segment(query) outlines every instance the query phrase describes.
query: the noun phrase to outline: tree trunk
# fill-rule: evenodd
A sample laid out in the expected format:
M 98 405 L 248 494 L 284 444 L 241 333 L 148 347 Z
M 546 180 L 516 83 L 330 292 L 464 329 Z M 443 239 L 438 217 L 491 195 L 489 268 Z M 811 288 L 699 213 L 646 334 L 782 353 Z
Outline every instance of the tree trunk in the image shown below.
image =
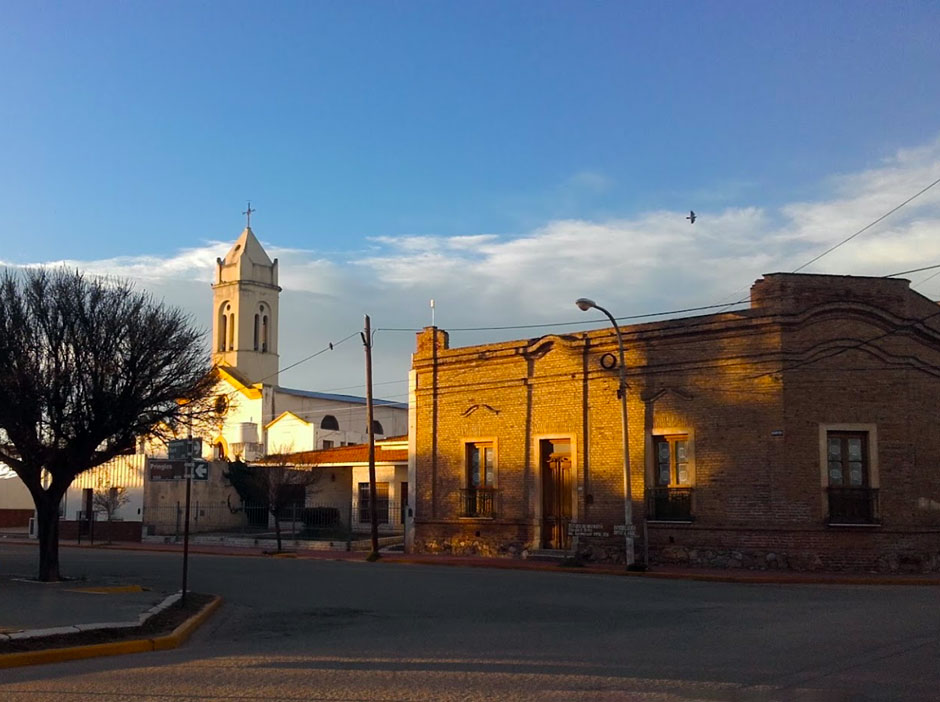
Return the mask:
M 277 551 L 280 553 L 282 550 L 282 544 L 280 527 L 279 514 L 279 510 L 274 510 L 274 516 L 275 526 L 277 545 Z
M 59 506 L 61 495 L 56 499 L 54 495 L 47 491 L 40 500 L 36 500 L 38 524 L 39 552 L 40 556 L 38 580 L 47 582 L 60 580 L 59 561 Z

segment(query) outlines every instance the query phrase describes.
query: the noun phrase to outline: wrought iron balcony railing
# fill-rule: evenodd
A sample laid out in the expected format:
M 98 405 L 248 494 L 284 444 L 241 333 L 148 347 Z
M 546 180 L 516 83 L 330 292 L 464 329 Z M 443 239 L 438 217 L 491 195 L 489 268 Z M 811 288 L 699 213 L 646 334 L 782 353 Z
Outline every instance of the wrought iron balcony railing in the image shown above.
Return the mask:
M 491 518 L 496 516 L 496 499 L 497 490 L 493 488 L 468 488 L 460 490 L 460 517 Z
M 878 499 L 878 490 L 874 488 L 860 487 L 840 487 L 830 486 L 828 490 L 829 524 L 876 524 L 880 522 Z
M 647 518 L 656 521 L 692 521 L 692 487 L 655 487 L 646 489 L 647 507 Z

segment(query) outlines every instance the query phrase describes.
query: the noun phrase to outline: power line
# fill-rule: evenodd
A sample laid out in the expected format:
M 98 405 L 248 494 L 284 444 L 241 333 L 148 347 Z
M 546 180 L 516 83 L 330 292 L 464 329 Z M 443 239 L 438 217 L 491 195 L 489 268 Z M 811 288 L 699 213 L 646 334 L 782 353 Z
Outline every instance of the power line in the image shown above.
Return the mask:
M 907 274 L 940 268 L 940 264 L 936 264 L 927 266 L 903 271 L 886 275 L 882 277 L 889 278 Z
M 935 186 L 940 182 L 940 177 L 918 192 L 890 210 L 869 224 L 810 260 L 792 271 L 794 273 L 798 272 L 827 255 L 879 223 L 911 202 Z
M 938 271 L 927 277 L 915 284 L 914 285 L 914 286 L 918 286 L 923 284 L 936 277 L 936 276 L 940 275 L 940 271 Z
M 280 369 L 277 373 L 273 374 L 267 378 L 263 378 L 258 382 L 262 382 L 271 377 L 276 377 L 278 374 L 302 364 L 324 353 L 333 349 L 359 334 L 360 332 L 356 331 L 340 340 L 339 342 L 333 343 L 332 342 L 326 347 L 290 365 Z
M 286 367 L 280 369 L 276 372 L 260 379 L 255 383 L 261 383 L 272 378 L 276 378 L 281 373 L 295 367 L 333 349 L 359 334 L 358 330 L 347 336 L 335 343 L 331 342 L 325 347 L 314 353 Z M 219 395 L 227 398 L 235 396 L 241 391 L 236 388 L 226 393 Z
M 484 327 L 454 328 L 448 328 L 447 332 L 499 331 L 504 330 L 557 327 L 566 326 L 582 326 L 589 325 L 601 320 L 593 320 L 589 318 L 584 320 L 565 322 L 544 323 L 523 325 L 511 325 Z M 647 313 L 615 317 L 617 321 L 665 316 L 705 310 L 728 306 L 735 303 L 720 304 L 700 306 L 659 312 Z M 411 328 L 380 328 L 375 331 L 409 332 L 420 333 L 423 329 Z
M 879 217 L 864 227 L 800 266 L 791 271 L 791 273 L 796 273 L 822 258 L 858 236 L 899 210 L 935 186 L 940 182 L 940 178 L 934 181 L 901 203 Z M 743 303 L 749 299 L 746 297 L 734 302 L 726 303 L 725 306 L 728 307 Z M 912 270 L 893 274 L 883 277 L 890 277 L 916 271 Z
M 344 390 L 364 388 L 366 384 L 361 384 L 346 386 L 318 391 L 319 392 L 329 393 Z M 407 382 L 407 379 L 399 379 L 401 380 L 396 380 L 373 383 L 373 386 L 387 385 L 394 384 L 399 384 Z

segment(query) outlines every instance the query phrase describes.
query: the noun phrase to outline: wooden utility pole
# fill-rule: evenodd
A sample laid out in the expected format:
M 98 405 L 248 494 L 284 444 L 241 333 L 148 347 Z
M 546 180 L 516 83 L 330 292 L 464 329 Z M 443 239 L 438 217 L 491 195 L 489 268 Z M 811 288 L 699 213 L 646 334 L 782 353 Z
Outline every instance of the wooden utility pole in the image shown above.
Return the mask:
M 365 327 L 362 337 L 365 349 L 366 367 L 366 387 L 367 421 L 369 444 L 368 458 L 369 466 L 369 510 L 371 526 L 371 532 L 372 552 L 369 557 L 374 560 L 379 557 L 376 477 L 375 468 L 375 451 L 373 401 L 372 386 L 372 356 L 371 352 L 372 342 L 370 320 L 369 315 L 365 315 Z

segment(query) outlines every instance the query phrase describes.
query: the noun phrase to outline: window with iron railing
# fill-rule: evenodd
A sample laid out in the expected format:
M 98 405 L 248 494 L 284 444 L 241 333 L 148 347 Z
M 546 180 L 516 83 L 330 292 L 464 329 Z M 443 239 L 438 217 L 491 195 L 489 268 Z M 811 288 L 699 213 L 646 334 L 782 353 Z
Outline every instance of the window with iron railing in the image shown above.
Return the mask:
M 868 431 L 828 431 L 826 437 L 828 486 L 827 490 L 828 512 L 828 520 L 830 524 L 873 524 L 879 522 L 878 505 L 878 490 L 870 486 L 870 464 Z
M 878 509 L 878 490 L 871 488 L 850 488 L 829 486 L 828 491 L 829 524 L 877 524 L 880 520 Z
M 469 488 L 460 490 L 460 517 L 493 518 L 496 514 L 496 507 L 495 509 L 497 491 L 492 488 Z
M 692 517 L 692 480 L 690 440 L 688 434 L 671 434 L 652 436 L 654 483 L 653 487 L 647 489 L 646 494 L 648 519 L 656 521 L 690 521 Z
M 389 515 L 390 499 L 389 501 L 389 482 L 376 482 L 376 502 L 377 524 L 387 524 L 390 522 Z M 371 522 L 370 498 L 370 484 L 367 482 L 361 482 L 358 486 L 358 501 L 359 523 L 367 523 Z
M 465 444 L 466 471 L 466 488 L 460 489 L 460 517 L 493 517 L 495 512 L 494 498 L 496 493 L 495 486 L 496 477 L 495 460 L 495 448 L 492 441 L 473 441 Z
M 692 521 L 692 488 L 653 487 L 647 489 L 646 494 L 648 519 L 655 521 Z

